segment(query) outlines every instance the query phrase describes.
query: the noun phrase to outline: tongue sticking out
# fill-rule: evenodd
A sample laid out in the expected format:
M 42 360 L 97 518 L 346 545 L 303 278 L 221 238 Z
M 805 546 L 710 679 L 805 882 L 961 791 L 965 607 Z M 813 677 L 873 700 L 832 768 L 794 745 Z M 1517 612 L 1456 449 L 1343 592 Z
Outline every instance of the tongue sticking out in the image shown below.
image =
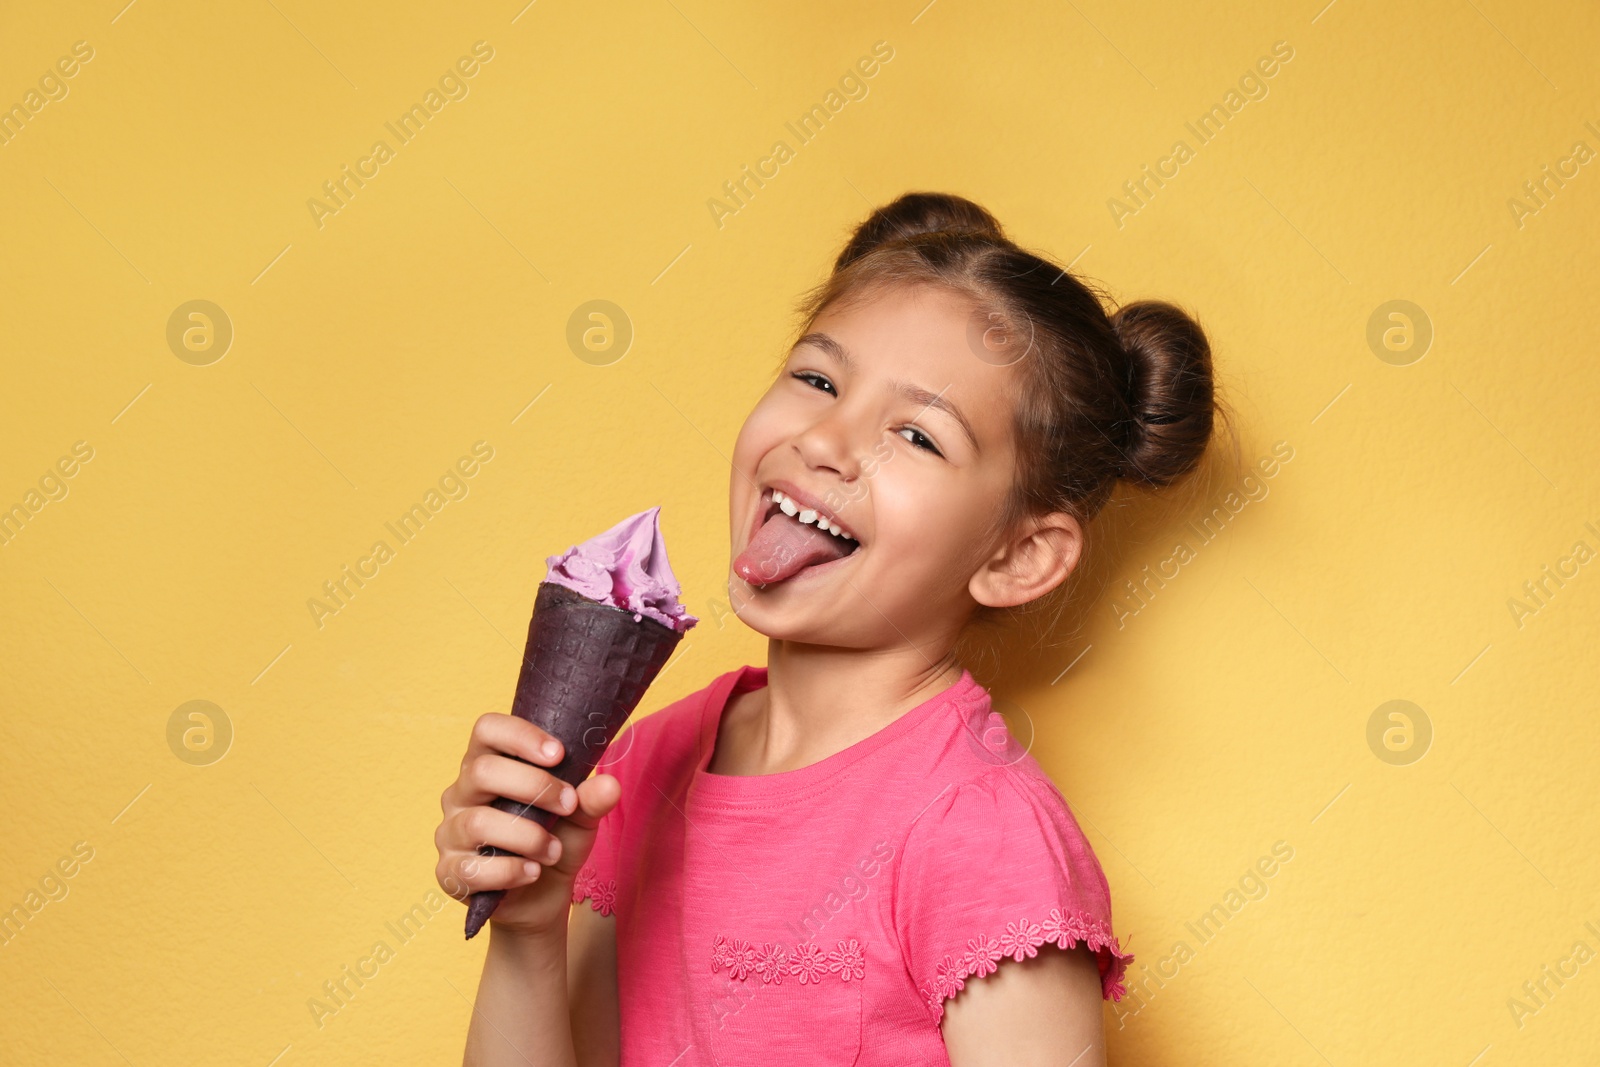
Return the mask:
M 787 580 L 808 566 L 829 562 L 849 554 L 850 544 L 812 525 L 801 523 L 780 511 L 773 514 L 755 533 L 747 547 L 733 563 L 734 571 L 753 585 L 762 585 Z

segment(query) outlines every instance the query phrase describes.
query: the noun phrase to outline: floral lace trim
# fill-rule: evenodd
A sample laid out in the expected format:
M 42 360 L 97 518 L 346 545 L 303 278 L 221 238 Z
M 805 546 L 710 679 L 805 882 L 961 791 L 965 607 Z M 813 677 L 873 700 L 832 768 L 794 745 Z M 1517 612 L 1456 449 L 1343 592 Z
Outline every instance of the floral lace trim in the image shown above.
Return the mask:
M 826 951 L 813 941 L 797 944 L 791 951 L 780 944 L 763 942 L 759 947 L 742 939 L 730 939 L 718 934 L 713 943 L 711 959 L 713 973 L 726 968 L 733 979 L 744 980 L 752 973 L 758 975 L 764 983 L 781 984 L 786 974 L 796 976 L 801 984 L 820 982 L 830 974 L 837 974 L 842 981 L 862 980 L 864 976 L 864 953 L 858 940 L 853 938 L 838 941 L 833 951 Z
M 1038 924 L 1025 918 L 1007 923 L 1005 933 L 998 937 L 981 936 L 968 940 L 966 953 L 957 958 L 947 954 L 939 964 L 934 979 L 918 989 L 938 1019 L 942 1020 L 945 1000 L 961 992 L 968 978 L 995 973 L 1000 959 L 1008 957 L 1019 961 L 1037 955 L 1038 947 L 1051 942 L 1066 950 L 1081 942 L 1097 953 L 1109 949 L 1112 963 L 1101 968 L 1102 996 L 1116 1001 L 1127 994 L 1122 979 L 1132 954 L 1123 952 L 1105 922 L 1073 913 L 1064 915 L 1059 908 L 1052 908 L 1048 917 Z
M 585 866 L 580 871 L 573 884 L 571 903 L 576 904 L 589 896 L 593 908 L 605 916 L 613 915 L 617 896 L 617 884 L 614 878 L 601 879 L 592 868 Z

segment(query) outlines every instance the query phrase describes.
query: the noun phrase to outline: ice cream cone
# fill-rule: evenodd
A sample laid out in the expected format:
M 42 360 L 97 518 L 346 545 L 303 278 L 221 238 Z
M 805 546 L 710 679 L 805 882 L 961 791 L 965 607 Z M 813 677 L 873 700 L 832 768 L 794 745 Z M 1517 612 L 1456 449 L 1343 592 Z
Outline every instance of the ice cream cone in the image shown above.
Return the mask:
M 559 738 L 564 748 L 562 761 L 549 772 L 575 787 L 587 777 L 663 667 L 683 633 L 654 620 L 589 598 L 549 580 L 539 586 L 511 712 Z M 473 938 L 505 893 L 497 890 L 473 893 L 468 903 L 466 938 Z M 561 817 L 554 812 L 498 797 L 491 806 L 528 819 L 548 828 Z M 479 850 L 484 856 L 512 854 L 487 845 Z

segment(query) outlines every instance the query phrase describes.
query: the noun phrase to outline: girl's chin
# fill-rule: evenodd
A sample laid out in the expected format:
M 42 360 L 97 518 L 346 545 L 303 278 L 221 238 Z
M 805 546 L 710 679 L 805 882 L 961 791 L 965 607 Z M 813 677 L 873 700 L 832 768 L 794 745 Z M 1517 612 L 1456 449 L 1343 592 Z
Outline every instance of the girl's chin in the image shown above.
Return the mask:
M 853 602 L 852 585 L 828 578 L 852 557 L 846 557 L 803 570 L 785 581 L 759 584 L 749 582 L 730 568 L 728 587 L 730 603 L 735 615 L 750 629 L 771 640 L 794 641 L 809 644 L 832 644 L 837 637 L 817 630 L 832 631 L 845 624 L 838 620 L 831 622 L 812 617 L 814 612 L 824 612 L 831 618 L 833 606 L 844 601 L 846 593 Z
M 795 601 L 787 603 L 762 598 L 759 592 L 751 595 L 739 594 L 733 601 L 736 616 L 746 629 L 770 641 L 812 646 L 842 647 L 840 628 L 842 624 L 835 621 L 810 619 L 808 612 Z

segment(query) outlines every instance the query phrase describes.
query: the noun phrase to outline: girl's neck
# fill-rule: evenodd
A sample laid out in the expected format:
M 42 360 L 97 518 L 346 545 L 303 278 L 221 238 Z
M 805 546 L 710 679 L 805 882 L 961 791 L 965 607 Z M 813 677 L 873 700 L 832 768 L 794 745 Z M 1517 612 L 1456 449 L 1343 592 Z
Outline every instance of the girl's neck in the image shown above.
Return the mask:
M 726 709 L 710 768 L 713 773 L 740 775 L 771 774 L 811 765 L 865 739 L 961 679 L 962 668 L 951 650 L 932 660 L 912 645 L 874 653 L 774 640 L 769 641 L 767 686 L 747 694 Z

